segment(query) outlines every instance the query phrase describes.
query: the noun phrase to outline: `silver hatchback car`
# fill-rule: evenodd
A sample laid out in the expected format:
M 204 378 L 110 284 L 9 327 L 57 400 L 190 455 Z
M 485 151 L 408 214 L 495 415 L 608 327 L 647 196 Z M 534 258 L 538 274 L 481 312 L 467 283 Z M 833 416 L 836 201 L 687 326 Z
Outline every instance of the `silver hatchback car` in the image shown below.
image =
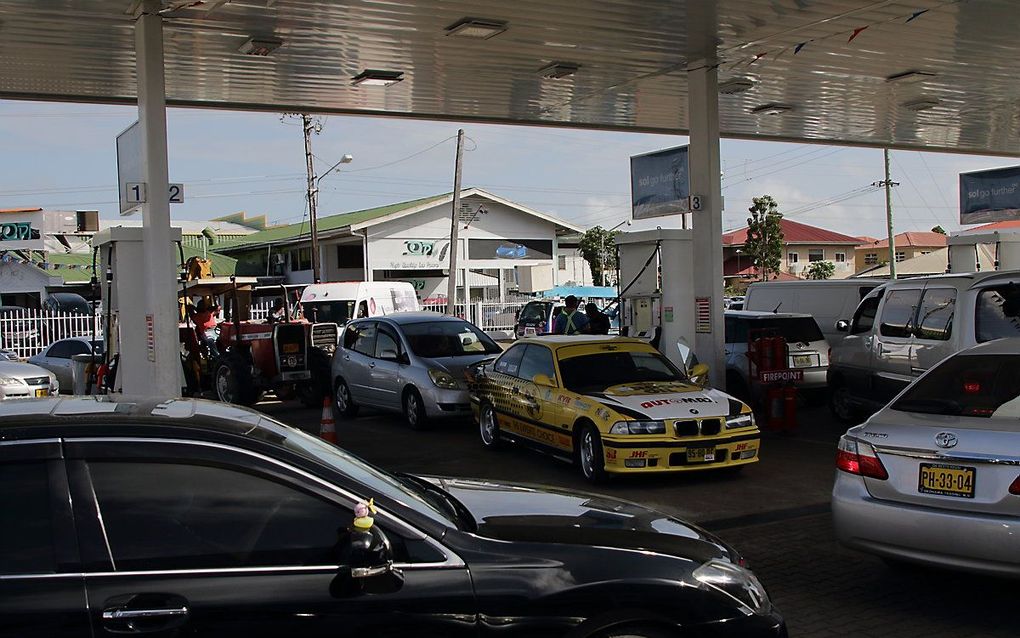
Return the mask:
M 335 410 L 340 418 L 354 418 L 362 406 L 402 412 L 409 426 L 415 430 L 425 427 L 429 419 L 456 416 L 470 416 L 470 404 L 464 368 L 503 352 L 499 346 L 474 325 L 464 320 L 431 312 L 402 312 L 386 316 L 353 321 L 347 324 L 333 359 L 332 370 Z
M 988 342 L 951 356 L 917 380 L 867 422 L 849 430 L 839 441 L 836 478 L 832 496 L 832 508 L 837 536 L 845 545 L 889 559 L 1020 578 L 1020 391 L 1020 337 Z

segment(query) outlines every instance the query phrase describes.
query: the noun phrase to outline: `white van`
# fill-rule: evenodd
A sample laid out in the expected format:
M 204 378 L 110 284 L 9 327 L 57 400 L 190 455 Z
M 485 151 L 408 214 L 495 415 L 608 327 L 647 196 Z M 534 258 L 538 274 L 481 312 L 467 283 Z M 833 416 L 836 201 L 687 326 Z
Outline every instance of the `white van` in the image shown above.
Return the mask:
M 857 279 L 836 280 L 774 281 L 754 283 L 747 290 L 742 310 L 809 314 L 813 316 L 829 344 L 835 346 L 842 340 L 845 334 L 837 331 L 835 326 L 837 321 L 851 316 L 863 298 L 883 282 Z
M 378 316 L 407 311 L 420 311 L 420 306 L 412 284 L 405 282 L 358 282 L 334 282 L 308 285 L 304 290 L 300 301 L 304 317 L 314 322 L 334 322 L 341 325 L 355 318 Z

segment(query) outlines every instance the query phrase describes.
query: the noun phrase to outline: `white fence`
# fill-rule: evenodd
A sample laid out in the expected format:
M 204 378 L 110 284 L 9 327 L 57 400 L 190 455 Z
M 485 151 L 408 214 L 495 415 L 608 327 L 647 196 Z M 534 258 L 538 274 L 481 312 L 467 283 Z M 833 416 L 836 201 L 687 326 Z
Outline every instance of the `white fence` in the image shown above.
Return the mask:
M 0 313 L 0 350 L 12 351 L 21 358 L 27 358 L 39 353 L 55 341 L 72 337 L 85 337 L 92 338 L 94 334 L 101 339 L 103 334 L 102 318 L 99 313 L 93 315 L 61 313 L 25 309 L 27 310 L 6 310 Z

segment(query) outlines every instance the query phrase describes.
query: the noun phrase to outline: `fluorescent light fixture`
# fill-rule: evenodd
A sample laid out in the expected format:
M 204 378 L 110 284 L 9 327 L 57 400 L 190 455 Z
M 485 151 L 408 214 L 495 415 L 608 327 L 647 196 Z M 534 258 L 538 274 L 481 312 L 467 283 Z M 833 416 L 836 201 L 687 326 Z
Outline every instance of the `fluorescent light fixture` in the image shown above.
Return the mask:
M 505 32 L 508 28 L 507 22 L 504 21 L 466 17 L 449 26 L 445 30 L 447 35 L 470 38 L 481 39 L 488 39 Z
M 269 55 L 283 44 L 282 40 L 275 38 L 264 38 L 252 37 L 241 45 L 237 50 L 241 53 L 247 55 L 264 57 Z
M 542 68 L 538 72 L 543 78 L 552 79 L 560 79 L 572 76 L 577 72 L 580 67 L 578 64 L 566 62 L 555 62 Z
M 774 103 L 759 106 L 751 109 L 751 113 L 757 115 L 779 115 L 794 110 L 793 105 Z
M 941 104 L 940 99 L 929 97 L 923 97 L 901 103 L 901 106 L 911 111 L 917 112 L 933 108 Z
M 741 93 L 754 87 L 755 83 L 753 80 L 746 78 L 734 78 L 718 84 L 718 93 L 728 95 Z
M 356 76 L 352 78 L 351 84 L 355 86 L 390 86 L 403 80 L 403 72 L 376 70 L 364 70 Z
M 886 82 L 890 83 L 909 84 L 913 84 L 934 78 L 937 74 L 925 71 L 908 71 L 890 76 L 886 77 Z

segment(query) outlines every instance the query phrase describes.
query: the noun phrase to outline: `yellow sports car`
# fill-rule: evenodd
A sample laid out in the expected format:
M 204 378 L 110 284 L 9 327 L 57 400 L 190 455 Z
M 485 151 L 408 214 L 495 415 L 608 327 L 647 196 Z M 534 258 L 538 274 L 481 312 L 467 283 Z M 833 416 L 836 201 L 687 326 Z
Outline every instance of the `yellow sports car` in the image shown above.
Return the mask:
M 605 336 L 542 336 L 519 341 L 494 360 L 485 361 L 469 371 L 472 407 L 484 446 L 492 448 L 506 438 L 528 443 L 577 463 L 586 478 L 595 482 L 612 473 L 691 471 L 727 467 L 737 468 L 757 461 L 761 436 L 749 406 L 718 390 L 702 388 L 645 341 Z M 708 368 L 696 365 L 691 376 L 704 375 Z

